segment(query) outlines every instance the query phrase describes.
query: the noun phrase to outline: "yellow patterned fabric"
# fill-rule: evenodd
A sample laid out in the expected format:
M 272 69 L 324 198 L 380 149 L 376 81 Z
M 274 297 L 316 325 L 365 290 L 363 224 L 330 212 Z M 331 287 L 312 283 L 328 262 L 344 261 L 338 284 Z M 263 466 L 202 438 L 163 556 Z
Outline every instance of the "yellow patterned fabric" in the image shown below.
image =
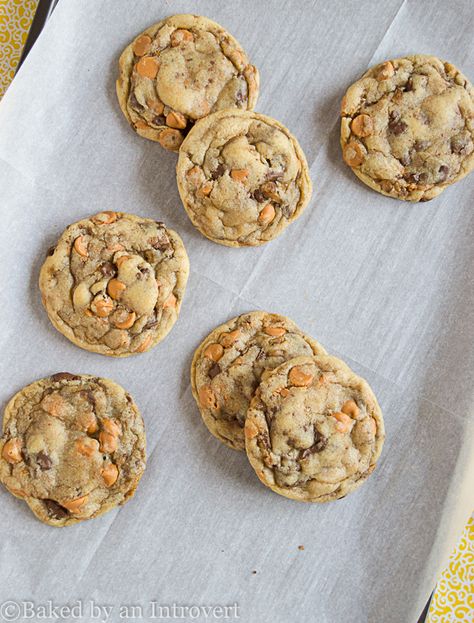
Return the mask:
M 456 549 L 452 555 L 448 566 L 441 576 L 431 603 L 427 619 L 428 623 L 473 623 L 474 619 L 474 515 L 468 524 Z M 37 6 L 39 0 L 0 0 L 0 99 L 13 77 Z
M 14 76 L 21 54 L 38 2 L 38 0 L 0 0 L 0 98 L 2 97 L 7 88 Z
M 459 543 L 450 558 L 448 566 L 442 574 L 431 602 L 427 619 L 427 623 L 472 623 L 474 619 L 474 514 L 467 525 Z

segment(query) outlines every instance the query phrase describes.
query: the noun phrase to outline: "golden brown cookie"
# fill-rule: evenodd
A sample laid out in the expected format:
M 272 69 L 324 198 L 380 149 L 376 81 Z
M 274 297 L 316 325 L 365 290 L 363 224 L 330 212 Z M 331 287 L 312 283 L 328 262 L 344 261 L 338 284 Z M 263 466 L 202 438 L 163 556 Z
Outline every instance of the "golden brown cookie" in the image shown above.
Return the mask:
M 33 383 L 20 391 L 9 402 L 5 410 L 2 436 L 0 440 L 0 480 L 12 494 L 24 500 L 39 519 L 52 526 L 62 527 L 96 517 L 127 501 L 132 497 L 145 468 L 145 432 L 142 418 L 131 396 L 121 387 L 111 380 L 84 375 L 59 373 Z
M 204 422 L 211 433 L 218 439 L 232 448 L 244 451 L 245 445 L 243 429 L 248 406 L 264 372 L 277 366 L 289 359 L 301 355 L 325 354 L 325 350 L 317 341 L 303 333 L 291 320 L 286 317 L 261 311 L 255 311 L 234 318 L 216 328 L 208 335 L 195 352 L 191 368 L 191 378 L 192 390 Z
M 344 160 L 365 184 L 385 195 L 409 201 L 426 201 L 438 195 L 448 186 L 458 181 L 474 169 L 474 90 L 468 79 L 451 64 L 432 56 L 415 55 L 384 62 L 369 69 L 364 76 L 349 88 L 342 101 L 341 142 Z
M 359 377 L 340 359 L 326 355 L 297 357 L 265 373 L 249 408 L 245 424 L 246 451 L 251 464 L 262 482 L 277 493 L 292 499 L 309 502 L 326 502 L 343 497 L 361 485 L 373 471 L 382 449 L 384 438 L 384 426 L 381 410 L 373 393 L 366 381 Z
M 191 220 L 200 232 L 213 241 L 228 246 L 253 246 L 263 244 L 281 234 L 286 227 L 301 215 L 311 197 L 312 187 L 306 158 L 295 137 L 279 121 L 255 112 L 228 110 L 215 113 L 200 121 L 195 125 L 181 146 L 177 167 L 177 182 L 182 202 Z
M 120 106 L 129 123 L 139 135 L 158 142 L 166 149 L 177 151 L 184 137 L 196 120 L 218 110 L 229 108 L 252 110 L 257 100 L 259 84 L 258 71 L 249 61 L 239 43 L 220 25 L 204 17 L 184 14 L 171 16 L 145 30 L 124 51 L 119 60 L 120 73 L 116 86 Z
M 67 228 L 49 254 L 41 270 L 39 281 L 43 302 L 49 317 L 56 329 L 81 348 L 106 355 L 122 357 L 147 351 L 164 338 L 177 320 L 185 289 L 189 271 L 189 261 L 183 244 L 179 236 L 159 222 L 125 213 L 108 211 L 101 213 L 73 224 Z

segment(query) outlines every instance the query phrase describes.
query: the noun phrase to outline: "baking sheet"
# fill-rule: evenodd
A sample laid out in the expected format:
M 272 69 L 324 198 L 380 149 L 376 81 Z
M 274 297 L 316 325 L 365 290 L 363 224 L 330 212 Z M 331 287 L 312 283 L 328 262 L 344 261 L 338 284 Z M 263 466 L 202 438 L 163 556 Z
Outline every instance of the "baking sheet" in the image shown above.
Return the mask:
M 474 78 L 472 4 L 468 1 L 259 1 L 219 2 L 215 0 L 186 1 L 62 0 L 0 106 L 0 277 L 1 404 L 28 382 L 61 370 L 108 376 L 125 386 L 134 396 L 144 416 L 148 438 L 149 464 L 134 501 L 102 518 L 59 531 L 38 523 L 24 504 L 1 489 L 0 601 L 69 604 L 82 600 L 82 620 L 93 620 L 90 601 L 112 607 L 107 620 L 152 620 L 153 601 L 162 606 L 238 605 L 226 619 L 248 622 L 395 623 L 416 621 L 434 585 L 437 574 L 473 507 L 474 292 L 472 285 L 474 176 L 449 189 L 432 202 L 414 205 L 385 198 L 362 185 L 341 161 L 338 140 L 339 101 L 348 85 L 374 63 L 408 53 L 435 53 Z M 278 239 L 259 249 L 230 249 L 209 242 L 193 228 L 181 206 L 174 179 L 176 156 L 133 134 L 117 105 L 114 89 L 118 56 L 125 45 L 148 25 L 178 11 L 200 13 L 218 21 L 237 37 L 262 73 L 258 110 L 278 118 L 295 133 L 307 155 L 315 190 L 307 212 Z M 387 439 L 377 471 L 358 492 L 329 505 L 304 505 L 276 496 L 259 483 L 244 456 L 220 445 L 202 424 L 189 387 L 189 368 L 194 348 L 212 328 L 236 314 L 257 308 L 287 314 L 370 381 L 385 414 Z M 123 210 L 164 221 L 181 234 L 190 256 L 191 274 L 179 321 L 165 342 L 146 354 L 118 361 L 77 349 L 52 328 L 42 308 L 36 281 L 45 252 L 68 224 L 102 209 Z M 217 612 L 192 611 L 180 620 L 218 620 Z M 54 611 L 52 620 L 76 620 Z M 130 604 L 142 607 L 133 612 L 119 609 Z

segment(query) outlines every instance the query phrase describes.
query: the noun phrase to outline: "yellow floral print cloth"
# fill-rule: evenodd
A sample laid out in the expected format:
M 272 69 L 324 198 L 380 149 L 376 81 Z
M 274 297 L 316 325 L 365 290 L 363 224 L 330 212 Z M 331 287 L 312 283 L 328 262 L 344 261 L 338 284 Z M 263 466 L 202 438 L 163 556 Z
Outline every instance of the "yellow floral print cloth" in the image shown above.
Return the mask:
M 39 0 L 0 0 L 0 98 L 2 97 L 13 77 L 20 58 L 22 50 Z
M 452 555 L 448 566 L 441 576 L 431 603 L 428 616 L 428 623 L 472 623 L 474 619 L 474 521 L 472 517 L 465 530 L 458 546 Z M 0 0 L 0 97 L 3 95 L 13 77 L 39 0 Z
M 428 623 L 474 623 L 474 514 L 467 525 L 459 543 L 450 558 L 448 566 L 442 574 L 438 582 L 435 593 L 431 602 L 427 619 Z

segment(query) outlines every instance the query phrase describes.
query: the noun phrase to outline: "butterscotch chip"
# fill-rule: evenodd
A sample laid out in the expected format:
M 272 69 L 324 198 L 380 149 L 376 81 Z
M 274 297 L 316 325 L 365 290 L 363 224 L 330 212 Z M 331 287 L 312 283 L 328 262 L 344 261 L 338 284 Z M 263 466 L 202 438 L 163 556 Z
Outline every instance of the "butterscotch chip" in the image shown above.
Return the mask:
M 55 328 L 81 348 L 106 355 L 121 357 L 143 352 L 159 343 L 168 333 L 178 318 L 189 271 L 189 261 L 180 237 L 161 223 L 125 213 L 106 212 L 78 222 L 68 227 L 59 240 L 53 252 L 47 258 L 41 270 L 39 283 L 47 313 Z M 87 244 L 87 257 L 77 253 L 77 240 L 81 240 L 81 246 Z
M 239 316 L 214 329 L 200 345 L 195 352 L 191 368 L 191 380 L 192 390 L 204 422 L 211 433 L 226 445 L 238 450 L 244 450 L 244 433 L 243 429 L 248 406 L 264 372 L 272 369 L 288 359 L 301 355 L 325 354 L 324 348 L 315 340 L 305 334 L 289 319 L 279 315 L 256 311 Z
M 432 56 L 415 55 L 384 62 L 371 68 L 346 91 L 341 108 L 341 142 L 344 160 L 365 184 L 385 195 L 409 201 L 425 201 L 431 199 L 474 169 L 474 90 L 468 79 L 452 65 Z
M 131 498 L 145 469 L 145 432 L 142 418 L 131 396 L 121 387 L 111 380 L 84 375 L 61 373 L 35 382 L 18 392 L 10 401 L 5 409 L 2 435 L 0 439 L 0 480 L 11 492 L 23 498 L 37 517 L 46 524 L 59 527 L 66 526 L 101 515 Z M 99 447 L 99 440 L 102 434 L 112 435 L 115 441 L 112 445 Z M 60 417 L 51 414 L 51 404 L 62 405 Z M 22 448 L 13 462 L 10 457 L 13 444 Z
M 258 113 L 246 111 L 227 110 L 214 113 L 196 123 L 184 141 L 180 149 L 177 168 L 177 182 L 182 202 L 192 222 L 199 231 L 213 241 L 223 245 L 236 247 L 261 245 L 280 235 L 287 226 L 301 215 L 311 196 L 312 186 L 305 156 L 296 138 L 278 121 Z M 199 190 L 208 184 L 210 192 L 206 194 Z
M 249 61 L 239 43 L 220 25 L 202 16 L 184 14 L 171 16 L 149 28 L 135 39 L 123 52 L 119 61 L 119 75 L 116 85 L 117 94 L 121 108 L 130 125 L 142 136 L 158 142 L 168 150 L 177 151 L 185 135 L 196 121 L 214 111 L 225 109 L 253 110 L 257 99 L 259 86 L 258 71 Z M 166 126 L 176 130 L 175 134 L 162 134 Z
M 374 470 L 384 442 L 384 425 L 381 410 L 373 393 L 366 381 L 359 377 L 340 359 L 326 355 L 299 356 L 283 363 L 263 376 L 248 409 L 245 428 L 253 433 L 245 436 L 247 455 L 260 480 L 278 494 L 297 500 L 311 502 L 326 502 L 343 497 L 361 485 Z M 350 407 L 353 413 L 357 407 L 357 421 L 341 410 Z M 311 379 L 300 386 L 294 384 L 295 375 L 298 379 Z M 318 380 L 324 375 L 326 382 L 323 386 Z

